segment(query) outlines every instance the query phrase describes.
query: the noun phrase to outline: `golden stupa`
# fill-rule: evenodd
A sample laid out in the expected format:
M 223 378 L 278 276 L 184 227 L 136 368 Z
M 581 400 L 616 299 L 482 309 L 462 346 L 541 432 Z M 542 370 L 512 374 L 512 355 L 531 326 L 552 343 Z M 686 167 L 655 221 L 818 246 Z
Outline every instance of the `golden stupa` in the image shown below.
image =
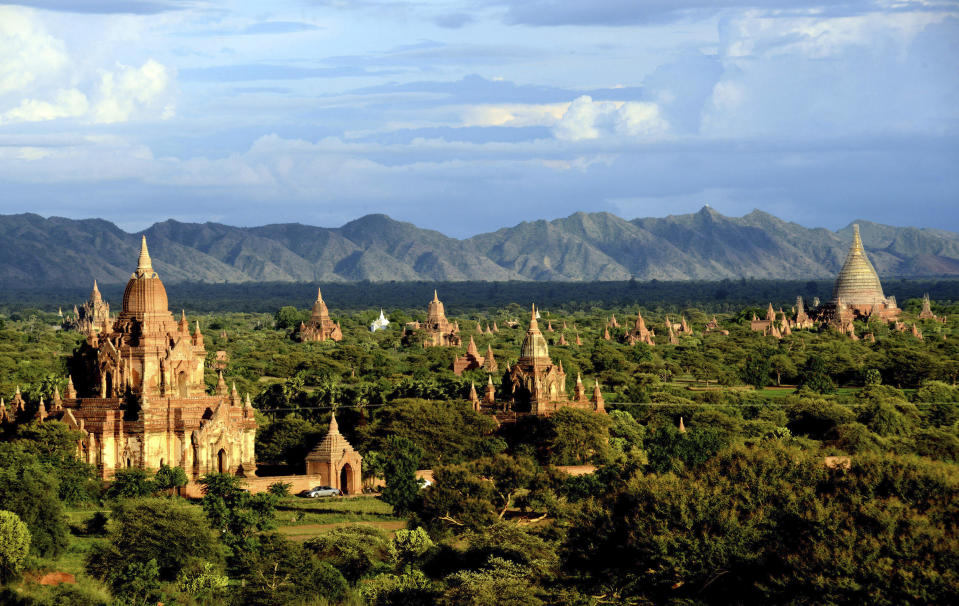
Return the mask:
M 846 304 L 854 306 L 867 305 L 872 305 L 878 301 L 886 301 L 877 272 L 867 256 L 862 243 L 858 224 L 853 225 L 854 235 L 852 246 L 838 275 L 834 288 L 832 297 L 834 301 L 841 300 Z
M 877 273 L 867 256 L 862 241 L 858 224 L 853 224 L 854 234 L 852 246 L 836 279 L 831 302 L 836 311 L 841 313 L 845 311 L 863 317 L 873 316 L 884 319 L 892 318 L 900 313 L 895 298 L 885 296 Z

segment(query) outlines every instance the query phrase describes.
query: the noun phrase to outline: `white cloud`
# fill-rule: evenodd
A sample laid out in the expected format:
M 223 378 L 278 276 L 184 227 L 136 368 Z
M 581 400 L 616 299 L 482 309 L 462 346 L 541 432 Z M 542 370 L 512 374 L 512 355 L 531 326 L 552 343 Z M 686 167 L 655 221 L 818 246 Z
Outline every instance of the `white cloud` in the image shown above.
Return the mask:
M 584 95 L 573 101 L 554 128 L 554 132 L 557 138 L 565 140 L 576 141 L 584 139 L 595 139 L 607 136 L 653 137 L 664 134 L 668 131 L 668 125 L 661 115 L 658 107 L 655 103 L 639 102 L 593 101 L 591 97 Z
M 99 98 L 92 111 L 91 118 L 96 123 L 112 123 L 126 121 L 137 115 L 146 115 L 150 112 L 165 120 L 173 116 L 174 108 L 170 94 L 173 78 L 171 70 L 151 58 L 138 68 L 118 64 L 116 72 L 105 71 L 102 75 L 99 88 Z
M 0 6 L 0 95 L 24 92 L 29 90 L 44 79 L 59 76 L 69 66 L 69 57 L 62 41 L 50 36 L 38 22 L 32 18 L 30 10 L 9 6 Z
M 462 109 L 462 126 L 507 126 L 514 127 L 537 126 L 553 126 L 560 120 L 569 107 L 570 103 L 556 103 L 552 104 L 489 104 L 468 106 Z
M 25 99 L 16 107 L 0 114 L 0 123 L 11 122 L 35 122 L 56 119 L 82 116 L 88 111 L 89 105 L 86 95 L 75 89 L 62 89 L 56 92 L 53 101 L 45 101 L 34 99 Z
M 170 118 L 174 112 L 174 71 L 153 59 L 148 59 L 139 67 L 117 64 L 110 69 L 96 66 L 91 71 L 90 60 L 72 56 L 67 44 L 49 33 L 34 11 L 21 8 L 0 6 L 0 123 L 35 122 L 71 118 L 81 122 L 112 123 L 144 118 Z

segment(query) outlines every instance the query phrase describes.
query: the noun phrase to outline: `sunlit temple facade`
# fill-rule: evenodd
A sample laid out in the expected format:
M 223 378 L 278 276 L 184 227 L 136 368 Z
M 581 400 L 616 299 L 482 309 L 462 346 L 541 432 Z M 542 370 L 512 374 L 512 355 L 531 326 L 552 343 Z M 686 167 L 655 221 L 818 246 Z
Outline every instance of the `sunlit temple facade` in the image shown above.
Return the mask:
M 195 479 L 205 473 L 220 472 L 251 476 L 255 473 L 254 437 L 257 426 L 249 399 L 242 401 L 235 388 L 229 391 L 221 376 L 215 395 L 207 394 L 204 380 L 205 344 L 198 322 L 192 334 L 184 313 L 177 322 L 169 310 L 166 290 L 153 267 L 144 236 L 136 269 L 125 288 L 120 314 L 100 331 L 88 330 L 87 339 L 71 360 L 69 383 L 64 397 L 48 412 L 42 405 L 38 418 L 56 417 L 82 432 L 83 437 L 79 446 L 81 459 L 97 466 L 103 478 L 110 477 L 118 468 L 135 467 L 154 469 L 163 464 L 181 467 Z

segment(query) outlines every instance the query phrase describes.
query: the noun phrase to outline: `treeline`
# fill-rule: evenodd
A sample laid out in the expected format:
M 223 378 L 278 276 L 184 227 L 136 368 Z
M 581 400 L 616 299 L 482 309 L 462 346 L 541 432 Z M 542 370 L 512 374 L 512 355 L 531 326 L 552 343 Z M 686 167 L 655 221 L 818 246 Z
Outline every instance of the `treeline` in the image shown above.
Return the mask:
M 820 280 L 793 281 L 743 279 L 707 282 L 689 281 L 534 282 L 530 281 L 495 282 L 453 282 L 259 283 L 220 284 L 173 282 L 166 283 L 171 308 L 199 312 L 271 312 L 283 306 L 309 307 L 315 298 L 317 285 L 322 287 L 324 296 L 331 308 L 344 310 L 377 309 L 411 309 L 424 307 L 437 289 L 446 306 L 464 311 L 482 310 L 516 304 L 526 307 L 533 301 L 542 307 L 569 309 L 597 307 L 626 307 L 641 305 L 651 308 L 661 307 L 673 310 L 694 306 L 709 312 L 727 312 L 748 305 L 764 305 L 771 301 L 776 307 L 793 305 L 797 296 L 804 296 L 808 306 L 816 296 L 825 302 L 831 295 L 833 282 Z M 0 290 L 0 311 L 8 313 L 32 309 L 54 311 L 61 306 L 66 313 L 89 297 L 90 288 L 24 287 Z M 928 280 L 891 279 L 884 282 L 885 293 L 896 296 L 900 302 L 929 293 L 933 299 L 959 301 L 959 279 Z M 100 291 L 118 312 L 124 284 L 100 284 Z

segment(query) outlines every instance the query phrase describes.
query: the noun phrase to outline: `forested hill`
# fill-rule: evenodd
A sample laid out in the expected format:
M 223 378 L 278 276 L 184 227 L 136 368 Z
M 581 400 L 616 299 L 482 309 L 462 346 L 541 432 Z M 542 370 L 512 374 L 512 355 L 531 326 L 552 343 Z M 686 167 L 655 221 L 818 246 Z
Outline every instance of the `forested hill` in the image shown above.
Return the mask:
M 627 220 L 608 213 L 577 213 L 561 220 L 528 222 L 461 240 L 381 215 L 368 215 L 335 229 L 287 223 L 245 229 L 216 223 L 193 224 L 168 220 L 145 229 L 156 270 L 166 282 L 236 282 L 473 281 L 532 280 L 536 281 L 665 280 L 711 280 L 732 278 L 802 279 L 834 277 L 851 243 L 851 226 L 835 232 L 822 228 L 810 229 L 757 210 L 741 218 L 726 217 L 707 207 L 694 214 Z M 105 284 L 126 282 L 136 261 L 140 234 L 129 234 L 108 221 L 98 219 L 78 220 L 22 214 L 0 216 L 0 288 L 36 284 L 84 287 L 96 279 Z M 959 276 L 959 234 L 938 230 L 888 226 L 858 220 L 866 247 L 880 275 L 916 277 Z

